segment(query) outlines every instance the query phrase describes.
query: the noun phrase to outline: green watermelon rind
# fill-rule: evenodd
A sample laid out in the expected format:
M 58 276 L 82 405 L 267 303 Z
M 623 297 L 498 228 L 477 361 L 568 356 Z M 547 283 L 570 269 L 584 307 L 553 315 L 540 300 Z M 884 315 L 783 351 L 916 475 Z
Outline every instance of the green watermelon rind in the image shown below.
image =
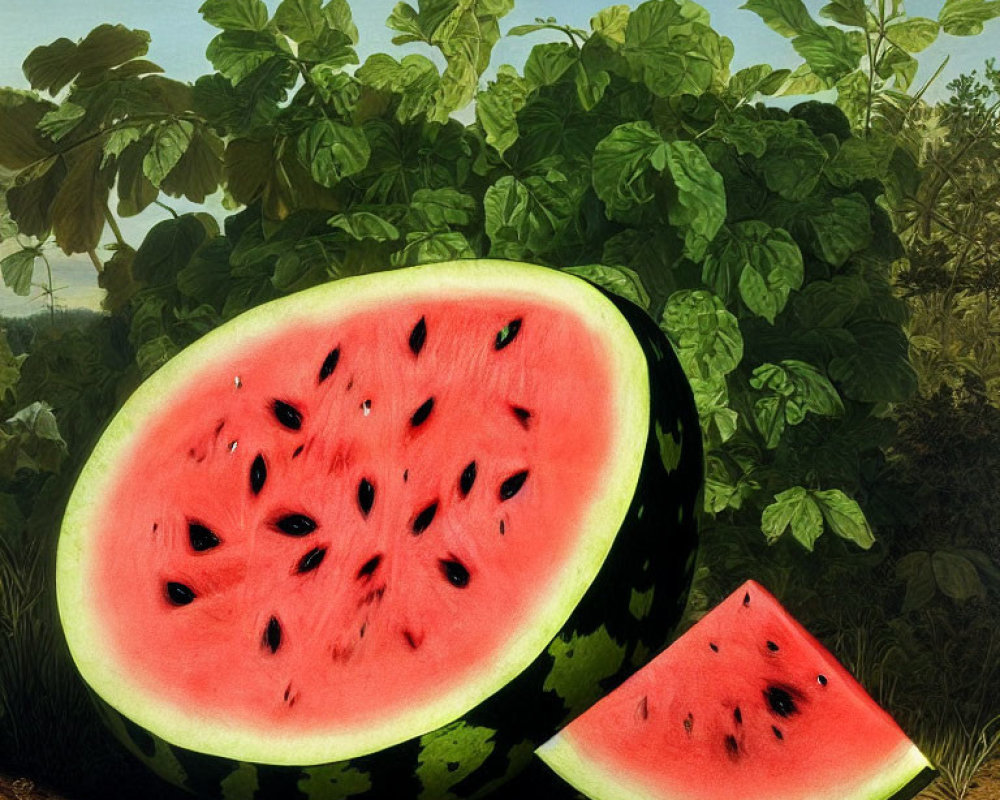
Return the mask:
M 555 772 L 573 787 L 593 800 L 690 800 L 690 795 L 681 792 L 674 795 L 653 794 L 640 782 L 629 779 L 625 771 L 610 764 L 605 767 L 595 763 L 574 742 L 571 734 L 563 732 L 555 736 L 536 750 L 537 755 Z M 927 781 L 931 767 L 925 756 L 911 742 L 904 742 L 897 753 L 889 755 L 877 773 L 866 777 L 849 792 L 842 783 L 819 793 L 811 793 L 807 800 L 901 800 L 912 797 Z M 797 796 L 793 800 L 806 800 Z
M 72 654 L 85 680 L 124 715 L 168 740 L 199 751 L 248 761 L 284 764 L 322 763 L 378 751 L 435 729 L 459 717 L 512 680 L 530 664 L 559 631 L 598 572 L 625 517 L 638 478 L 639 462 L 630 456 L 642 448 L 648 416 L 646 373 L 643 355 L 627 324 L 601 294 L 588 285 L 547 269 L 492 263 L 485 267 L 470 261 L 339 281 L 264 306 L 217 329 L 164 366 L 141 387 L 114 419 L 85 467 L 68 506 L 59 547 L 57 578 L 60 613 Z M 575 309 L 586 322 L 605 333 L 615 368 L 618 428 L 611 440 L 620 444 L 610 455 L 604 493 L 593 501 L 575 554 L 551 586 L 539 593 L 541 601 L 532 626 L 523 626 L 489 674 L 476 673 L 468 685 L 452 686 L 429 706 L 414 706 L 389 719 L 352 731 L 287 734 L 276 741 L 271 729 L 248 730 L 246 726 L 191 713 L 157 697 L 123 667 L 109 658 L 103 643 L 108 636 L 91 605 L 81 601 L 89 591 L 88 533 L 100 524 L 101 505 L 91 499 L 105 495 L 122 476 L 120 467 L 135 457 L 133 441 L 169 402 L 173 392 L 186 389 L 197 369 L 237 350 L 250 351 L 286 325 L 377 312 L 380 305 L 394 300 L 487 295 L 502 291 L 506 297 L 526 296 Z

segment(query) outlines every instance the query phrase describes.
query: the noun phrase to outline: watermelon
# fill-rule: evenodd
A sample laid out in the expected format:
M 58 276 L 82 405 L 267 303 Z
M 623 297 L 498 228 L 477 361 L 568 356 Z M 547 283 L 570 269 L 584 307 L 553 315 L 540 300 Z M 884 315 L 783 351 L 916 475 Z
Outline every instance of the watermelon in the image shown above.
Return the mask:
M 930 764 L 886 712 L 877 705 L 844 667 L 759 584 L 748 580 L 655 659 L 538 749 L 538 755 L 562 777 L 593 800 L 875 800 L 910 798 L 931 780 Z
M 83 469 L 67 507 L 57 553 L 57 595 L 61 622 L 74 660 L 109 724 L 132 751 L 172 782 L 211 797 L 460 797 L 486 793 L 529 761 L 536 746 L 656 652 L 680 614 L 691 572 L 702 471 L 700 432 L 689 387 L 667 341 L 645 312 L 575 276 L 547 268 L 497 261 L 465 261 L 384 272 L 342 280 L 260 306 L 203 337 L 148 378 L 115 416 Z

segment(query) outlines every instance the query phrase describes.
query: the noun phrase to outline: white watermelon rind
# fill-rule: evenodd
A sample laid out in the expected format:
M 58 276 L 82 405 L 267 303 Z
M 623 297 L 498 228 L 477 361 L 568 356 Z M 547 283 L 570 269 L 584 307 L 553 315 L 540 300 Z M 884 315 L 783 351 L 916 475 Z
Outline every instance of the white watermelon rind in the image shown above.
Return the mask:
M 524 671 L 560 631 L 599 572 L 626 516 L 638 483 L 650 416 L 648 366 L 640 345 L 626 320 L 600 291 L 577 278 L 546 268 L 509 262 L 467 260 L 348 278 L 265 304 L 217 328 L 167 363 L 141 386 L 112 420 L 79 476 L 64 517 L 57 554 L 56 583 L 59 614 L 72 657 L 85 681 L 109 706 L 166 741 L 191 750 L 242 761 L 283 765 L 321 764 L 374 753 L 436 729 L 464 715 Z M 481 297 L 492 293 L 552 303 L 569 309 L 607 343 L 614 384 L 615 427 L 603 491 L 593 499 L 577 541 L 577 549 L 547 587 L 539 587 L 537 609 L 511 639 L 489 671 L 478 672 L 429 701 L 351 730 L 332 729 L 277 736 L 264 722 L 258 727 L 169 702 L 112 657 L 112 635 L 88 598 L 97 590 L 90 578 L 94 568 L 94 532 L 101 529 L 102 505 L 94 499 L 108 496 L 133 454 L 136 440 L 199 367 L 268 338 L 293 321 L 335 323 L 338 316 L 377 311 L 384 304 L 403 299 Z
M 536 750 L 536 754 L 557 774 L 569 784 L 592 800 L 693 800 L 691 794 L 683 791 L 666 794 L 652 790 L 644 783 L 629 777 L 620 765 L 600 761 L 584 747 L 575 742 L 571 732 L 564 731 L 554 736 Z M 907 741 L 901 743 L 897 751 L 887 756 L 877 770 L 871 774 L 850 776 L 849 771 L 850 765 L 844 765 L 844 773 L 836 785 L 825 789 L 791 787 L 786 795 L 771 795 L 768 800 L 886 800 L 895 796 L 923 771 L 933 767 L 915 745 Z

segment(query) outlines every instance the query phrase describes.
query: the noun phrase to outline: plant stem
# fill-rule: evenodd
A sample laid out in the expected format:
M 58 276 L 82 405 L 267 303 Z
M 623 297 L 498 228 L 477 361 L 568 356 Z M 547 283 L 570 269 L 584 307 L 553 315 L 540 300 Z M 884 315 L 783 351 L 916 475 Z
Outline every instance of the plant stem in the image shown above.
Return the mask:
M 54 328 L 55 320 L 53 279 L 51 265 L 47 257 L 41 252 L 38 253 L 44 262 L 47 274 L 47 291 L 50 315 L 50 323 Z
M 106 201 L 104 202 L 104 216 L 114 236 L 119 247 L 128 247 L 125 241 L 120 227 L 116 219 L 110 210 Z M 98 267 L 98 273 L 102 269 Z

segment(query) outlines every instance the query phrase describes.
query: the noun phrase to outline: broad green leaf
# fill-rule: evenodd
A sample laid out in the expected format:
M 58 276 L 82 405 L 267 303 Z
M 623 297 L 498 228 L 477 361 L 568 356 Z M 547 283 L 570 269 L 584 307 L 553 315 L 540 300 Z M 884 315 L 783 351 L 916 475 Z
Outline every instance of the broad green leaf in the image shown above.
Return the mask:
M 4 428 L 17 439 L 17 450 L 14 471 L 23 470 L 34 472 L 58 472 L 67 454 L 67 446 L 59 431 L 57 420 L 48 403 L 37 401 L 21 409 L 0 426 L 0 434 Z
M 110 159 L 119 157 L 130 144 L 137 141 L 142 137 L 145 126 L 139 127 L 129 126 L 112 130 L 104 142 L 101 166 L 104 167 Z
M 462 233 L 453 231 L 407 233 L 405 247 L 391 256 L 391 264 L 398 267 L 411 266 L 426 263 L 472 258 L 478 256 Z
M 435 94 L 440 84 L 440 78 L 437 67 L 427 57 L 417 54 L 406 55 L 400 63 L 390 56 L 379 53 L 368 57 L 363 66 L 357 70 L 356 77 L 366 85 L 379 90 L 394 93 L 401 97 L 395 116 L 402 123 L 428 113 L 433 106 Z
M 496 745 L 493 739 L 496 733 L 494 729 L 467 725 L 464 721 L 460 721 L 420 737 L 420 751 L 416 773 L 423 788 L 418 800 L 456 800 L 457 796 L 448 790 L 470 775 L 483 764 L 493 751 Z
M 309 170 L 312 177 L 320 186 L 335 187 L 343 178 L 361 172 L 367 164 L 371 153 L 369 143 L 362 130 L 328 120 L 322 120 L 315 123 L 298 136 L 298 156 L 301 163 Z
M 351 766 L 346 762 L 302 768 L 303 777 L 298 780 L 297 787 L 309 800 L 343 800 L 369 792 L 372 787 L 371 774 Z
M 923 607 L 934 598 L 937 588 L 937 584 L 931 561 L 931 553 L 924 551 L 915 551 L 908 554 L 899 559 L 896 565 L 896 574 L 906 585 L 906 592 L 902 608 L 903 613 Z
M 88 109 L 67 100 L 57 109 L 49 112 L 38 122 L 38 128 L 52 140 L 57 142 L 73 131 L 80 123 L 86 114 Z
M 354 22 L 350 5 L 348 0 L 329 0 L 323 7 L 323 13 L 329 25 L 335 30 L 345 33 L 355 45 L 359 42 L 358 30 Z
M 791 70 L 785 69 L 775 70 L 767 64 L 760 64 L 744 68 L 732 75 L 726 88 L 726 97 L 731 101 L 740 103 L 750 101 L 758 94 L 770 95 L 778 91 L 791 74 Z
M 185 214 L 178 218 L 165 220 L 152 227 L 137 251 L 132 266 L 132 272 L 135 279 L 149 286 L 171 285 L 175 282 L 177 273 L 186 266 L 196 251 L 206 240 L 209 234 L 203 221 L 193 214 Z
M 275 13 L 274 22 L 280 31 L 297 43 L 297 54 L 300 59 L 312 62 L 320 62 L 332 67 L 338 67 L 358 63 L 358 58 L 353 46 L 356 40 L 356 31 L 350 18 L 350 8 L 346 9 L 347 19 L 340 19 L 337 14 L 329 14 L 329 7 L 325 8 L 321 5 L 321 0 L 282 0 Z M 349 30 L 342 30 L 339 25 L 346 23 Z
M 940 29 L 939 23 L 931 19 L 920 17 L 908 17 L 890 24 L 886 27 L 885 36 L 896 46 L 910 53 L 920 52 L 936 40 Z
M 815 542 L 823 532 L 823 516 L 816 502 L 807 490 L 800 486 L 796 486 L 775 495 L 774 501 L 763 510 L 761 527 L 767 541 L 772 544 L 778 540 L 790 526 L 795 539 L 812 552 Z
M 897 47 L 890 47 L 885 52 L 884 56 L 880 59 L 876 70 L 879 76 L 886 80 L 895 77 L 895 86 L 902 91 L 908 90 L 916 75 L 918 64 L 917 60 L 903 50 Z
M 598 143 L 593 156 L 593 186 L 597 194 L 606 205 L 608 218 L 613 218 L 619 213 L 651 201 L 654 196 L 654 182 L 658 171 L 663 169 L 666 162 L 665 151 L 667 146 L 662 137 L 645 121 L 620 124 L 606 137 Z M 654 168 L 654 159 L 660 166 Z
M 735 115 L 725 119 L 721 119 L 708 131 L 706 135 L 719 139 L 736 148 L 739 155 L 751 154 L 759 158 L 764 154 L 768 141 L 765 129 L 756 121 L 747 118 L 741 115 Z
M 798 34 L 814 32 L 821 29 L 820 25 L 813 19 L 802 0 L 749 0 L 739 8 L 756 13 L 771 28 L 786 38 L 790 38 Z
M 847 188 L 858 182 L 879 177 L 882 173 L 884 167 L 873 152 L 864 138 L 852 137 L 841 143 L 837 152 L 824 168 L 824 173 L 833 185 L 842 188 Z
M 655 151 L 651 160 L 656 167 L 661 152 L 677 190 L 677 203 L 671 205 L 668 214 L 670 222 L 684 230 L 685 254 L 694 261 L 700 261 L 725 220 L 726 214 L 726 198 L 723 178 L 712 166 L 703 152 L 694 142 L 674 141 Z
M 843 385 L 843 393 L 847 396 L 863 402 L 898 402 L 906 399 L 915 391 L 917 384 L 916 374 L 909 362 L 907 339 L 897 324 L 866 320 L 852 323 L 848 329 L 855 341 L 855 346 L 850 352 L 838 356 L 829 363 L 828 370 L 830 377 Z
M 804 409 L 820 415 L 833 416 L 845 413 L 841 398 L 830 381 L 816 366 L 799 360 L 787 359 L 780 362 L 780 366 L 788 373 L 794 388 L 793 397 Z
M 560 636 L 553 640 L 547 651 L 553 658 L 553 666 L 543 685 L 544 690 L 554 692 L 562 699 L 567 710 L 572 714 L 583 710 L 591 705 L 604 694 L 601 682 L 617 673 L 624 662 L 626 648 L 609 635 L 603 626 L 591 634 L 575 634 L 568 640 Z
M 143 161 L 151 142 L 147 139 L 141 139 L 127 146 L 118 158 L 117 165 L 118 170 L 117 189 L 119 200 L 117 210 L 119 215 L 125 217 L 137 215 L 157 199 L 159 191 L 148 179 L 143 170 Z
M 961 601 L 985 596 L 985 590 L 978 572 L 973 563 L 962 555 L 944 550 L 937 550 L 931 556 L 931 563 L 936 582 L 943 594 L 950 598 Z
M 522 258 L 531 253 L 543 253 L 557 245 L 556 240 L 571 219 L 575 210 L 574 192 L 579 191 L 560 173 L 551 170 L 546 176 L 530 176 L 521 180 L 509 175 L 502 177 L 486 190 L 483 200 L 486 232 L 492 243 L 491 254 L 499 257 Z
M 555 85 L 567 71 L 578 63 L 580 56 L 580 50 L 568 42 L 549 42 L 536 45 L 532 48 L 524 67 L 524 79 L 529 89 L 534 89 L 544 86 Z
M 143 160 L 143 172 L 153 185 L 159 186 L 178 163 L 192 141 L 194 133 L 194 123 L 184 120 L 170 120 L 153 128 L 150 147 Z
M 278 29 L 287 36 L 299 43 L 313 41 L 317 39 L 323 31 L 327 29 L 327 21 L 323 13 L 321 0 L 282 0 L 275 11 L 274 22 Z
M 15 357 L 4 332 L 0 330 L 0 406 L 16 397 L 15 388 L 19 381 L 21 364 L 25 356 Z
M 701 426 L 709 438 L 709 442 L 717 446 L 727 441 L 736 433 L 739 422 L 739 414 L 728 406 L 729 401 L 727 384 L 724 375 L 715 378 L 703 379 L 699 377 L 689 378 L 697 409 Z
M 478 208 L 475 198 L 452 188 L 442 188 L 440 189 L 420 189 L 413 193 L 410 205 L 410 214 L 419 217 L 419 224 L 423 230 L 448 230 L 451 225 L 464 226 L 470 224 Z
M 0 165 L 12 171 L 19 171 L 51 157 L 53 151 L 51 143 L 46 140 L 36 126 L 47 113 L 57 110 L 58 106 L 53 103 L 20 99 L 12 105 L 0 104 Z
M 786 413 L 787 399 L 774 395 L 769 395 L 755 400 L 753 408 L 754 420 L 768 450 L 777 448 L 786 426 Z
M 595 48 L 588 42 L 582 50 L 581 57 L 573 70 L 575 87 L 580 105 L 585 111 L 590 111 L 601 102 L 611 81 L 611 75 L 607 70 L 602 68 L 602 62 L 599 56 L 595 56 Z
M 598 14 L 591 18 L 590 23 L 593 32 L 600 35 L 613 42 L 623 46 L 625 39 L 625 35 L 631 11 L 629 5 L 615 5 L 603 9 Z
M 165 175 L 160 186 L 163 192 L 176 197 L 183 196 L 195 203 L 203 203 L 207 197 L 217 191 L 223 178 L 223 143 L 215 134 L 203 127 L 195 128 L 192 139 L 178 162 L 170 172 Z
M 845 26 L 867 28 L 868 22 L 868 16 L 864 0 L 832 0 L 819 11 L 821 16 Z
M 1000 16 L 1000 0 L 946 0 L 938 16 L 938 20 L 943 31 L 948 34 L 958 36 L 978 35 L 983 31 L 985 23 Z
M 828 157 L 826 150 L 802 120 L 787 120 L 767 126 L 768 144 L 766 152 L 758 161 L 758 166 L 769 189 L 790 200 L 800 200 L 810 195 L 816 186 Z
M 703 262 L 702 280 L 727 301 L 731 299 L 737 286 L 747 307 L 773 324 L 775 316 L 784 308 L 791 291 L 801 288 L 804 276 L 803 258 L 798 246 L 788 232 L 759 221 L 747 221 L 723 228 L 712 244 Z
M 637 273 L 633 270 L 622 266 L 611 266 L 600 264 L 564 268 L 563 271 L 571 273 L 583 278 L 603 288 L 629 300 L 648 311 L 651 301 L 649 295 Z
M 225 30 L 262 31 L 267 27 L 269 16 L 268 10 L 263 0 L 206 0 L 199 9 L 200 15 L 211 25 Z
M 495 80 L 490 83 L 486 91 L 478 93 L 476 107 L 476 115 L 485 133 L 486 141 L 496 149 L 501 155 L 514 144 L 518 137 L 517 113 L 524 107 L 528 92 L 525 80 L 521 78 L 513 68 L 503 64 L 499 69 Z
M 853 193 L 846 196 L 832 198 L 825 208 L 809 215 L 808 221 L 815 235 L 820 255 L 827 262 L 835 266 L 842 266 L 851 255 L 864 249 L 870 243 L 873 233 L 870 220 L 870 210 L 866 200 L 859 194 Z
M 105 225 L 104 211 L 109 191 L 109 180 L 100 170 L 103 151 L 99 140 L 93 139 L 64 155 L 68 170 L 52 202 L 51 211 L 53 232 L 60 247 L 67 255 L 96 249 Z
M 41 252 L 36 248 L 24 248 L 9 254 L 0 261 L 0 273 L 6 286 L 19 296 L 26 296 L 30 294 L 34 269 L 34 261 L 41 256 Z
M 830 88 L 833 82 L 814 73 L 807 64 L 802 64 L 793 71 L 779 89 L 774 90 L 773 94 L 780 96 L 811 95 Z
M 264 63 L 283 52 L 274 34 L 267 31 L 258 32 L 250 31 L 225 31 L 211 40 L 205 54 L 217 71 L 226 77 L 236 86 Z
M 150 40 L 149 32 L 141 30 L 131 30 L 122 25 L 102 24 L 91 31 L 77 44 L 63 37 L 50 44 L 35 48 L 23 62 L 23 71 L 34 89 L 56 94 L 81 74 L 95 74 L 125 63 L 146 53 Z
M 671 295 L 668 299 L 659 325 L 673 342 L 687 374 L 704 378 L 733 371 L 743 358 L 743 340 L 736 317 L 727 309 L 721 298 L 705 290 L 682 290 Z
M 864 42 L 839 29 L 827 26 L 815 32 L 805 33 L 795 37 L 792 42 L 794 48 L 805 60 L 813 74 L 823 79 L 835 81 L 858 68 L 861 60 L 865 53 Z
M 329 219 L 327 223 L 330 227 L 337 228 L 344 231 L 356 240 L 371 239 L 377 241 L 388 241 L 400 238 L 400 233 L 398 229 L 386 220 L 369 212 L 355 212 L 347 214 L 339 214 Z
M 875 542 L 874 534 L 858 503 L 839 490 L 811 491 L 823 515 L 833 532 L 865 549 L 869 549 Z

